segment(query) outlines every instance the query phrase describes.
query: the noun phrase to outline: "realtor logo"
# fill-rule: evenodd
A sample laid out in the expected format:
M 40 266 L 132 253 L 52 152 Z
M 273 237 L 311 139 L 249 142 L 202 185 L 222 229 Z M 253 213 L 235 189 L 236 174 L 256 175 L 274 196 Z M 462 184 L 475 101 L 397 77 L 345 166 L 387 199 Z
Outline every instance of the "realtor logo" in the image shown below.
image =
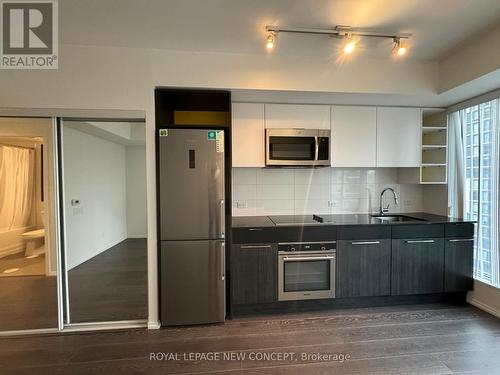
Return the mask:
M 1 35 L 0 68 L 5 69 L 58 69 L 58 32 L 57 0 L 33 0 L 29 1 L 17 0 L 4 0 L 0 2 Z

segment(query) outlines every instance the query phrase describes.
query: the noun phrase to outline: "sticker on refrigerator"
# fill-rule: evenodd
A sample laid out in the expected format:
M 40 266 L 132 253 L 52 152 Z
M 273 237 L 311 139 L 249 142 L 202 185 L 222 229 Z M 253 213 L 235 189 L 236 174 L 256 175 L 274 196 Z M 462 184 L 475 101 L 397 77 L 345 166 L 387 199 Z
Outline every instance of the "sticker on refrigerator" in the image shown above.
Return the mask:
M 160 137 L 164 137 L 168 136 L 168 129 L 160 129 L 159 131 L 159 135 Z
M 211 131 L 207 131 L 207 140 L 213 140 L 213 141 L 217 140 L 217 131 L 213 130 L 209 130 Z
M 219 131 L 217 132 L 216 133 L 216 152 L 219 153 L 223 153 L 224 151 L 224 131 Z

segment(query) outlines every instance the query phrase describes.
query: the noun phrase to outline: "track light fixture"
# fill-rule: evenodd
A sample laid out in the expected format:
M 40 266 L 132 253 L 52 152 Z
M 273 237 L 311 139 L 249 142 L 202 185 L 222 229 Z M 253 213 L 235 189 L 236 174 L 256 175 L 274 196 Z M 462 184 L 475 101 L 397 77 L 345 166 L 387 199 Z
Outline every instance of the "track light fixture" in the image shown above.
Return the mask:
M 332 29 L 298 28 L 293 28 L 273 26 L 266 26 L 267 35 L 266 44 L 267 49 L 271 50 L 275 47 L 276 38 L 279 33 L 295 33 L 302 34 L 325 35 L 345 39 L 345 43 L 343 47 L 344 54 L 348 55 L 353 53 L 356 48 L 357 42 L 352 36 L 362 37 L 383 38 L 394 40 L 394 53 L 401 57 L 406 54 L 408 50 L 404 40 L 409 38 L 412 34 L 400 33 L 381 33 L 371 30 L 339 25 Z

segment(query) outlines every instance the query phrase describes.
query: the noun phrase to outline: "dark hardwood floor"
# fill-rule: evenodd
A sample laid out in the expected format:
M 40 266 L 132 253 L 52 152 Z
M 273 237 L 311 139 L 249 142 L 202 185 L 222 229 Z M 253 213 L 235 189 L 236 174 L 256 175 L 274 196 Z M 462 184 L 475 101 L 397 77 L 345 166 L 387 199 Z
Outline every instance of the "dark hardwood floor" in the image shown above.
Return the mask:
M 128 239 L 83 263 L 69 271 L 69 285 L 70 317 L 72 323 L 147 319 L 147 239 Z
M 16 276 L 14 277 L 4 277 L 0 278 L 0 331 L 48 328 L 57 328 L 58 324 L 57 307 L 57 282 L 56 277 L 36 276 Z
M 70 310 L 72 322 L 88 322 L 147 319 L 147 248 L 146 239 L 128 239 L 69 271 Z M 58 323 L 57 312 L 57 284 L 56 277 L 34 276 L 21 276 L 17 277 L 0 277 L 0 331 L 11 330 L 57 328 Z
M 0 339 L 0 363 L 5 374 L 138 374 L 213 373 L 260 374 L 389 374 L 451 374 L 455 373 L 500 374 L 500 320 L 473 307 L 442 304 L 339 310 L 326 312 L 233 319 L 223 324 L 155 330 L 145 330 L 60 334 L 37 337 L 24 337 Z M 245 358 L 209 361 L 205 360 L 191 361 L 182 359 L 182 352 L 219 352 L 245 354 Z M 302 353 L 340 353 L 351 356 L 344 361 L 322 361 L 312 358 L 301 358 Z M 283 353 L 294 353 L 297 360 L 251 360 L 252 353 Z M 150 354 L 179 352 L 180 360 L 151 361 Z

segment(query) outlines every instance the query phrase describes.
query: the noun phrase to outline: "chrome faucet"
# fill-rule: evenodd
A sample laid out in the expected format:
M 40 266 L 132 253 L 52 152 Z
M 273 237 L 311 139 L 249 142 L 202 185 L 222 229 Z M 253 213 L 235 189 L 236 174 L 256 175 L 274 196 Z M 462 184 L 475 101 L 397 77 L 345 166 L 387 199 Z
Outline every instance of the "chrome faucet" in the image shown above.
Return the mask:
M 380 195 L 380 214 L 383 215 L 389 212 L 389 203 L 385 208 L 383 205 L 383 199 L 384 193 L 388 190 L 392 192 L 393 194 L 395 204 L 398 205 L 398 197 L 396 192 L 392 188 L 388 187 L 388 188 L 383 189 Z

